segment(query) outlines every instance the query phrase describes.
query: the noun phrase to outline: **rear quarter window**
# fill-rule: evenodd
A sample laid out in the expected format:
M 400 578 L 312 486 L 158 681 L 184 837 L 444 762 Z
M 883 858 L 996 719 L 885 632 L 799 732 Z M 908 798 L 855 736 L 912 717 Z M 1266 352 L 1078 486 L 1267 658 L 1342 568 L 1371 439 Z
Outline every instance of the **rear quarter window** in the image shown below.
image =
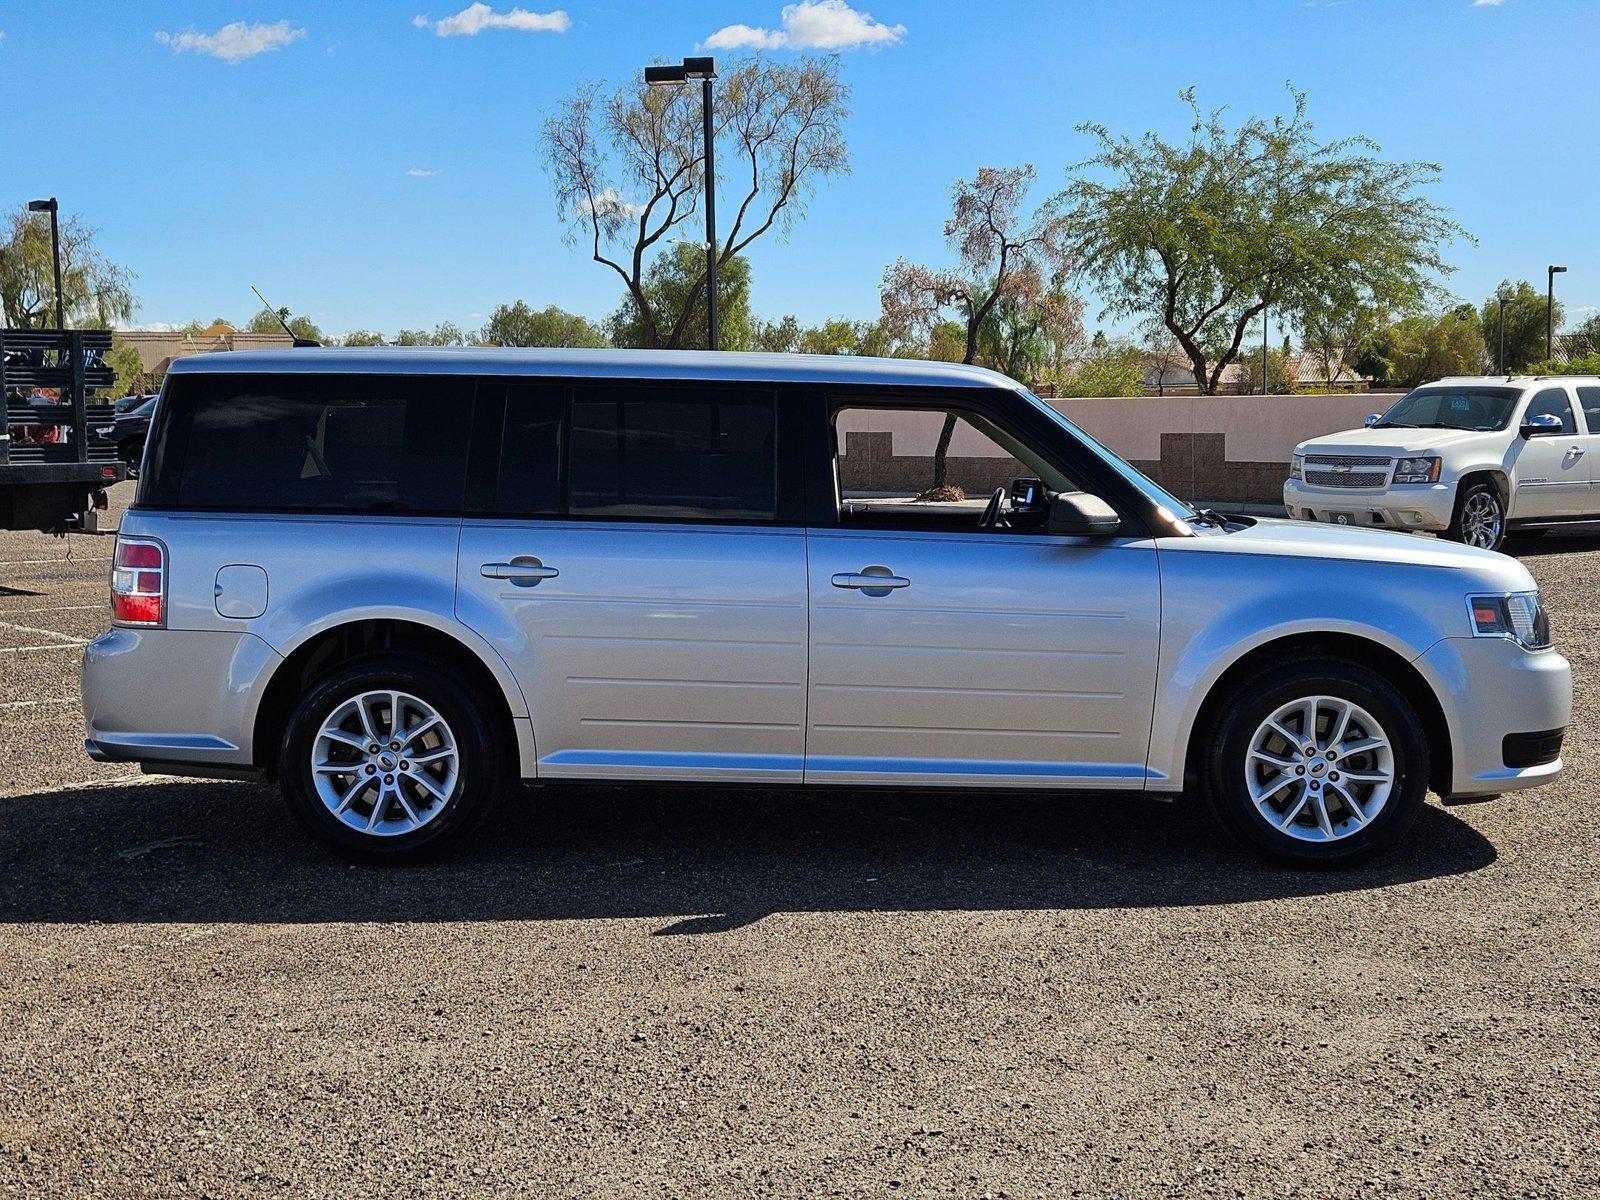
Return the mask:
M 199 375 L 174 377 L 160 411 L 147 475 L 141 486 L 140 504 L 156 507 L 267 511 L 452 513 L 462 509 L 473 389 L 469 380 L 448 377 L 291 374 L 247 375 Z

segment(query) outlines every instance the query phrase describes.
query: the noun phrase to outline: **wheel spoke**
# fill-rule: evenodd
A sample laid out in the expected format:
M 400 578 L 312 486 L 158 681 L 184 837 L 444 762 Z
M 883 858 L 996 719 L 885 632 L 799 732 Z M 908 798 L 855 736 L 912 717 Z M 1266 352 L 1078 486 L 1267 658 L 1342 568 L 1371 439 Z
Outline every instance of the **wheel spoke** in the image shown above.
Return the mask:
M 320 732 L 318 736 L 350 747 L 364 750 L 368 743 L 365 739 L 359 738 L 336 726 L 326 726 Z
M 366 822 L 366 831 L 371 832 L 382 818 L 388 805 L 390 790 L 388 785 L 378 784 L 378 793 Z
M 427 765 L 440 760 L 454 758 L 456 753 L 453 747 L 447 746 L 439 749 L 416 755 L 408 755 L 408 759 L 413 766 Z
M 1292 808 L 1288 809 L 1279 824 L 1281 828 L 1287 829 L 1297 819 L 1307 806 L 1310 798 L 1310 790 L 1303 788 L 1299 798 Z
M 408 799 L 405 795 L 405 791 L 400 780 L 397 780 L 393 793 L 414 826 L 422 823 L 420 818 Z
M 361 772 L 363 764 L 359 762 L 338 762 L 329 761 L 313 764 L 313 770 L 318 773 L 335 775 L 344 774 L 357 774 Z
M 1347 730 L 1350 722 L 1353 706 L 1344 703 L 1339 710 L 1337 720 L 1324 745 L 1328 748 L 1337 749 Z
M 1388 774 L 1367 772 L 1359 772 L 1340 770 L 1341 781 L 1350 782 L 1380 784 L 1388 783 L 1392 780 Z
M 379 739 L 368 708 L 368 696 L 364 695 L 356 699 L 356 706 L 361 725 L 370 743 L 376 743 Z
M 1337 748 L 1341 756 L 1346 759 L 1353 755 L 1388 747 L 1388 743 L 1385 739 L 1378 737 L 1367 737 Z
M 404 775 L 421 785 L 436 801 L 443 801 L 450 793 L 439 786 L 440 785 L 425 773 L 418 771 L 407 771 Z
M 1330 839 L 1334 837 L 1334 832 L 1329 815 L 1325 797 L 1319 793 L 1313 794 L 1312 802 L 1317 822 L 1325 837 Z
M 1345 804 L 1346 808 L 1352 815 L 1357 827 L 1366 826 L 1368 818 L 1351 792 L 1338 783 L 1330 784 L 1333 789 L 1338 791 Z
M 409 730 L 404 738 L 398 738 L 403 748 L 413 742 L 422 734 L 430 730 L 441 723 L 441 718 L 436 715 L 430 717 L 414 729 Z
M 350 806 L 366 785 L 368 781 L 365 776 L 358 776 L 345 792 L 340 795 L 337 807 L 334 811 L 335 815 L 340 815 L 348 810 Z
M 1258 750 L 1252 749 L 1249 753 L 1250 757 L 1276 767 L 1281 770 L 1291 770 L 1298 765 L 1295 761 L 1287 759 Z

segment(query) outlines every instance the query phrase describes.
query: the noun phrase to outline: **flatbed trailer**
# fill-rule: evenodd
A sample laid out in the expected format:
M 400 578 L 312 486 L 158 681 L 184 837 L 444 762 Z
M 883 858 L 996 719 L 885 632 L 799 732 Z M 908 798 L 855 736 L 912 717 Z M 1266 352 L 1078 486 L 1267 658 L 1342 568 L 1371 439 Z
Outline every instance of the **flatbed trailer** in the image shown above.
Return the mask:
M 94 531 L 106 506 L 105 489 L 126 478 L 126 467 L 118 460 L 115 443 L 96 434 L 115 425 L 113 405 L 93 402 L 94 394 L 113 386 L 116 371 L 105 361 L 113 340 L 109 330 L 40 330 L 0 328 L 0 410 L 5 418 L 0 433 L 0 530 Z

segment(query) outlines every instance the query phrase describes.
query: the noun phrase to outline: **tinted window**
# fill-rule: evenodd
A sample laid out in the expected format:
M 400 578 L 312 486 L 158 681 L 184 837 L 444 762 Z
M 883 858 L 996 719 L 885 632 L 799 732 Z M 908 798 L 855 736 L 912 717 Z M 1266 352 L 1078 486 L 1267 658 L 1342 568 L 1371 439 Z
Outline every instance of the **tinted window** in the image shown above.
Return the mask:
M 293 511 L 452 512 L 462 507 L 470 409 L 468 385 L 453 379 L 288 374 L 282 375 L 181 377 L 174 380 L 162 410 L 150 474 L 141 490 L 142 503 L 183 507 Z
M 494 493 L 482 507 L 502 515 L 547 515 L 561 512 L 561 486 L 560 471 L 566 399 L 566 389 L 535 385 L 486 385 L 479 390 L 481 419 L 499 420 L 500 432 L 497 444 L 498 469 L 494 473 Z M 503 413 L 497 402 L 504 396 Z
M 773 399 L 770 394 L 645 389 L 584 387 L 574 390 L 571 406 L 568 475 L 568 512 L 590 515 L 737 519 L 772 519 L 775 515 L 775 428 Z
M 1561 420 L 1563 434 L 1576 434 L 1576 422 L 1571 403 L 1565 390 L 1560 388 L 1547 388 L 1534 396 L 1530 402 L 1523 419 L 1540 415 L 1555 416 Z
M 1585 413 L 1589 434 L 1600 434 L 1600 387 L 1592 386 L 1579 386 L 1577 391 L 1581 405 Z

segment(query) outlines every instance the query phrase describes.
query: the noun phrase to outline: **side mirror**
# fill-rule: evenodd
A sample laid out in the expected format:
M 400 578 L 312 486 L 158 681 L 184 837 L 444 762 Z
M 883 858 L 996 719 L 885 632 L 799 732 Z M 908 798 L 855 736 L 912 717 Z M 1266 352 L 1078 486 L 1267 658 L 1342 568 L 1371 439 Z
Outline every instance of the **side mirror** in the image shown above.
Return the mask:
M 1563 424 L 1560 418 L 1550 414 L 1538 414 L 1525 417 L 1520 427 L 1521 437 L 1528 438 L 1544 436 L 1557 436 L 1562 433 Z
M 1382 418 L 1382 414 L 1376 413 L 1371 413 L 1364 419 L 1364 427 L 1371 427 L 1377 424 Z
M 1059 494 L 1052 498 L 1046 530 L 1055 536 L 1102 537 L 1115 535 L 1120 529 L 1121 519 L 1114 509 L 1100 497 L 1085 493 L 1076 492 Z

